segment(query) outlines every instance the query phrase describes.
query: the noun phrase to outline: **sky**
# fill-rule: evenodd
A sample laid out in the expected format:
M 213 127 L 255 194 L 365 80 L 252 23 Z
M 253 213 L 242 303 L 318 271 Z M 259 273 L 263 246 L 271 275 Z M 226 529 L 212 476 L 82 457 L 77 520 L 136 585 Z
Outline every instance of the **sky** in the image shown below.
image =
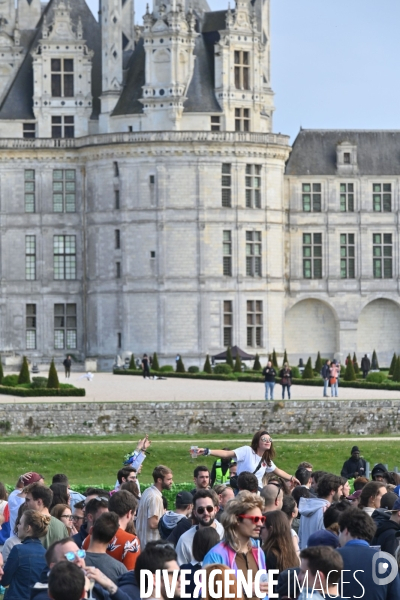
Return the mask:
M 273 131 L 290 135 L 293 142 L 300 128 L 327 129 L 400 129 L 400 79 L 398 66 L 400 55 L 400 0 L 284 0 L 271 0 L 271 70 L 272 88 L 275 93 L 275 112 L 273 124 Z M 145 12 L 146 0 L 138 0 L 135 4 L 137 22 L 141 23 L 141 17 Z M 226 8 L 228 0 L 208 0 L 212 11 Z M 97 19 L 98 0 L 87 0 Z

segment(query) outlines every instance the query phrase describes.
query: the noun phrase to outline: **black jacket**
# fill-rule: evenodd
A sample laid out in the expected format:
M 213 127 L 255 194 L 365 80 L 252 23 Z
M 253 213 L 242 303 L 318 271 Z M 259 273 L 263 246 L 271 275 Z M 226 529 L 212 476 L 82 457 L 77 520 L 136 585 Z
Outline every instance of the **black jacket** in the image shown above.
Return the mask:
M 118 587 L 120 591 L 125 593 L 129 598 L 131 600 L 140 600 L 140 590 L 139 586 L 136 582 L 134 571 L 130 571 L 125 573 L 119 577 L 118 582 Z M 112 600 L 120 600 L 116 596 Z
M 372 541 L 370 545 L 380 545 L 382 551 L 392 554 L 394 556 L 396 550 L 398 546 L 399 540 L 396 536 L 396 532 L 400 532 L 400 525 L 391 520 L 389 520 L 380 524 Z
M 363 372 L 368 371 L 370 370 L 371 366 L 371 362 L 369 358 L 364 356 L 361 361 L 361 369 Z
M 344 463 L 341 472 L 341 476 L 346 478 L 351 479 L 355 477 L 355 473 L 358 473 L 358 476 L 365 476 L 366 470 L 366 461 L 361 457 L 356 460 L 351 457 L 346 461 Z M 361 472 L 360 469 L 364 469 Z
M 192 521 L 185 517 L 184 518 L 180 520 L 167 539 L 167 541 L 173 544 L 176 546 L 180 537 L 189 529 L 192 527 Z
M 272 367 L 265 367 L 263 371 L 264 379 L 267 382 L 273 382 L 275 381 L 276 373 L 275 369 L 271 366 Z
M 329 365 L 325 363 L 322 368 L 321 373 L 323 379 L 327 379 L 329 378 L 330 370 L 330 365 Z
M 78 532 L 72 536 L 72 540 L 76 543 L 79 548 L 82 548 L 83 543 L 86 538 L 88 535 L 88 533 L 86 529 L 86 524 L 82 524 Z

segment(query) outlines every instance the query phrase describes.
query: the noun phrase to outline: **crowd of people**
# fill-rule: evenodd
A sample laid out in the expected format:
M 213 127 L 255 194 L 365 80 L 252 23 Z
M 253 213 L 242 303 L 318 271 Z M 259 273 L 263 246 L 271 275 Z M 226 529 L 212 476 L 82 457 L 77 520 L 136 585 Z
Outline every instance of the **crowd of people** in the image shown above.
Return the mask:
M 18 477 L 15 488 L 8 496 L 4 486 L 0 484 L 0 504 L 1 526 L 0 583 L 6 589 L 5 600 L 79 600 L 83 598 L 122 600 L 142 600 L 146 595 L 141 585 L 144 572 L 153 574 L 152 599 L 212 597 L 255 600 L 260 595 L 284 599 L 361 598 L 368 600 L 398 600 L 400 596 L 400 578 L 394 566 L 400 561 L 400 476 L 378 463 L 371 472 L 371 481 L 366 476 L 366 463 L 355 445 L 340 475 L 313 469 L 311 462 L 302 461 L 291 475 L 277 466 L 273 441 L 266 430 L 255 432 L 250 445 L 233 449 L 197 448 L 197 457 L 216 457 L 212 469 L 200 464 L 194 469 L 194 487 L 192 491 L 181 490 L 176 495 L 175 506 L 169 510 L 163 492 L 172 488 L 174 475 L 168 466 L 158 464 L 152 470 L 153 484 L 141 494 L 138 479 L 150 440 L 144 436 L 117 473 L 113 492 L 89 487 L 84 494 L 72 492 L 66 474 L 55 474 L 49 487 L 39 473 L 29 472 Z M 378 548 L 394 559 L 385 563 L 390 576 L 379 580 L 374 572 Z M 169 581 L 155 585 L 158 570 L 166 571 Z M 201 569 L 205 575 L 199 592 L 196 576 Z M 248 575 L 262 573 L 257 585 Z M 219 594 L 213 596 L 212 587 L 218 585 Z M 251 582 L 246 588 L 241 575 Z M 232 595 L 227 595 L 226 582 Z

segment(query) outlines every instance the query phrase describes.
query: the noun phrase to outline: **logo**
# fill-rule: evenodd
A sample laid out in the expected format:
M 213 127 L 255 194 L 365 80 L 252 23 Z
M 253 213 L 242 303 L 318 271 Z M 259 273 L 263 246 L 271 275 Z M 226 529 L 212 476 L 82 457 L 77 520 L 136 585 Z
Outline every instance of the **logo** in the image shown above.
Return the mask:
M 397 562 L 392 555 L 382 551 L 379 551 L 374 554 L 372 561 L 372 577 L 375 584 L 380 585 L 387 585 L 393 581 L 394 581 L 398 573 L 398 567 Z

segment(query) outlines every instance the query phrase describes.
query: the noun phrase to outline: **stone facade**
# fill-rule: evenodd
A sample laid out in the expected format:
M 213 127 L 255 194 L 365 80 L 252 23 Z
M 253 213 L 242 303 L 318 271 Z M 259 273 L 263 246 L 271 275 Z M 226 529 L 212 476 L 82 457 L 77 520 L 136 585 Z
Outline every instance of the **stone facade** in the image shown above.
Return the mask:
M 398 134 L 373 141 L 368 133 L 336 132 L 332 135 L 300 133 L 291 158 L 288 136 L 273 134 L 273 94 L 270 82 L 269 0 L 237 0 L 235 9 L 211 12 L 205 0 L 181 3 L 157 0 L 144 16 L 142 26 L 134 27 L 134 0 L 103 0 L 98 24 L 83 0 L 51 0 L 42 7 L 38 0 L 3 0 L 0 4 L 0 232 L 0 351 L 27 355 L 33 363 L 70 353 L 77 358 L 98 358 L 100 368 L 111 368 L 116 356 L 157 351 L 161 363 L 171 363 L 178 352 L 187 364 L 203 365 L 205 353 L 216 354 L 229 344 L 265 357 L 274 347 L 281 356 L 286 347 L 291 363 L 320 351 L 324 355 L 377 351 L 381 362 L 388 363 L 400 334 L 397 218 L 400 175 L 395 159 Z M 345 184 L 346 210 L 342 210 L 341 183 Z M 343 263 L 352 276 L 342 277 Z M 382 186 L 372 197 L 371 186 Z
M 0 434 L 33 436 L 82 435 L 92 436 L 145 431 L 149 434 L 167 430 L 169 434 L 186 434 L 215 433 L 221 434 L 238 433 L 250 436 L 262 427 L 266 427 L 278 434 L 326 433 L 349 434 L 357 435 L 399 432 L 400 401 L 395 400 L 355 401 L 278 401 L 268 404 L 264 402 L 220 402 L 100 403 L 75 402 L 69 403 L 0 404 Z

